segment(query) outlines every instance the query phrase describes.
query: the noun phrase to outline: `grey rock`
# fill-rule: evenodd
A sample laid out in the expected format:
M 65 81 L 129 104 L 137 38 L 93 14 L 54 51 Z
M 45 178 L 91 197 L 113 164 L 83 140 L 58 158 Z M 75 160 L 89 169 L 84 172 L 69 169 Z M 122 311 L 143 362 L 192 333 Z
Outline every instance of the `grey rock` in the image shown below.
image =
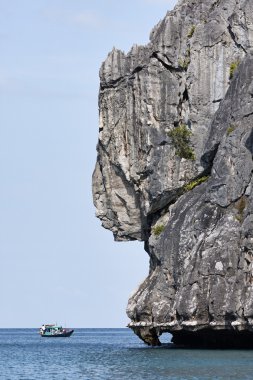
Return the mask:
M 109 54 L 100 71 L 100 131 L 97 149 L 98 157 L 93 177 L 93 195 L 97 213 L 104 227 L 112 231 L 116 240 L 143 240 L 150 259 L 150 272 L 148 277 L 129 300 L 127 312 L 131 321 L 130 326 L 147 344 L 159 345 L 159 335 L 165 331 L 172 332 L 176 343 L 192 341 L 192 333 L 199 342 L 212 342 L 216 333 L 215 342 L 234 342 L 237 334 L 253 333 L 253 220 L 252 215 L 253 131 L 253 59 L 251 54 L 253 39 L 253 4 L 249 1 L 218 0 L 214 1 L 197 1 L 183 0 L 151 32 L 150 43 L 143 47 L 134 46 L 128 54 L 115 49 Z M 190 144 L 195 154 L 194 160 L 180 157 L 169 132 L 175 130 L 182 123 L 192 132 Z M 243 335 L 242 342 L 247 342 L 248 335 Z
M 98 148 L 98 159 L 94 177 L 94 200 L 98 216 L 102 221 L 103 226 L 112 230 L 116 240 L 127 240 L 131 239 L 146 240 L 148 236 L 148 215 L 174 199 L 178 189 L 204 170 L 200 161 L 210 128 L 210 123 L 229 86 L 229 70 L 231 63 L 239 61 L 251 47 L 252 14 L 249 2 L 221 1 L 201 1 L 197 2 L 183 1 L 156 26 L 151 33 L 150 43 L 144 47 L 134 46 L 127 55 L 116 48 L 109 54 L 100 71 L 101 84 L 99 100 L 100 112 L 100 130 Z M 187 124 L 192 132 L 192 145 L 195 152 L 196 160 L 188 160 L 178 157 L 167 133 L 180 123 Z
M 193 331 L 206 328 L 219 329 L 224 325 L 228 329 L 234 330 L 244 326 L 243 331 L 252 331 L 250 320 L 253 314 L 252 270 L 253 252 L 253 224 L 252 193 L 247 190 L 252 187 L 253 163 L 252 159 L 253 139 L 253 115 L 243 114 L 238 119 L 238 102 L 248 101 L 253 81 L 253 57 L 249 54 L 240 66 L 239 71 L 231 86 L 234 90 L 228 92 L 217 113 L 214 122 L 219 118 L 221 127 L 224 131 L 212 165 L 211 174 L 208 180 L 182 195 L 169 210 L 170 215 L 163 232 L 157 237 L 151 236 L 145 247 L 152 258 L 150 276 L 129 301 L 128 314 L 132 321 L 143 319 L 143 313 L 147 322 L 174 324 L 168 327 L 164 326 L 161 331 Z M 230 133 L 226 132 L 229 127 L 225 111 L 228 106 L 231 111 L 230 116 L 235 122 L 236 128 Z M 145 340 L 145 335 L 140 328 L 137 333 Z M 165 223 L 163 215 L 156 223 Z M 253 112 L 253 98 L 251 98 L 251 108 Z M 232 325 L 236 320 L 239 324 Z M 161 329 L 157 329 L 158 336 Z M 208 140 L 207 146 L 211 146 Z

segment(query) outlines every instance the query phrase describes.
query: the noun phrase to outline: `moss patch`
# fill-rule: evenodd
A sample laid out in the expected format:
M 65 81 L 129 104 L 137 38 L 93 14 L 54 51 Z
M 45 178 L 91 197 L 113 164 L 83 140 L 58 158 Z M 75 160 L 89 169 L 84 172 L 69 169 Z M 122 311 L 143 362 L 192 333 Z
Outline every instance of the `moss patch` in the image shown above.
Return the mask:
M 243 196 L 236 202 L 235 203 L 235 207 L 238 212 L 238 214 L 242 215 L 246 206 L 246 200 L 245 196 Z
M 191 160 L 195 160 L 195 154 L 193 149 L 190 145 L 190 138 L 192 134 L 192 133 L 189 129 L 185 124 L 180 124 L 180 125 L 174 128 L 170 131 L 169 130 L 168 135 L 171 139 L 172 143 L 176 150 L 176 155 L 182 158 L 183 158 Z
M 232 124 L 228 127 L 227 132 L 228 137 L 236 128 L 236 126 Z
M 178 63 L 178 64 L 182 69 L 186 70 L 188 67 L 190 63 L 190 57 L 188 56 L 186 57 L 183 59 L 184 58 L 179 58 Z
M 244 209 L 245 211 L 247 201 L 245 196 L 242 196 L 239 200 L 235 202 L 234 206 L 237 211 L 237 214 L 235 216 L 236 220 L 237 220 L 241 223 L 242 223 L 244 214 Z
M 184 58 L 179 58 L 178 61 L 178 66 L 185 70 L 187 70 L 188 67 L 191 61 L 190 54 L 190 48 L 188 47 L 185 53 L 185 54 Z
M 192 181 L 184 186 L 184 190 L 186 191 L 190 191 L 191 190 L 202 183 L 208 180 L 209 176 L 205 176 L 201 177 L 197 179 Z
M 230 64 L 229 73 L 229 79 L 231 80 L 233 77 L 236 70 L 240 63 L 240 61 L 234 61 Z
M 188 38 L 191 38 L 193 35 L 195 31 L 196 26 L 194 25 L 192 25 L 187 35 Z
M 157 237 L 164 231 L 165 227 L 163 224 L 159 224 L 155 226 L 152 228 L 152 233 Z

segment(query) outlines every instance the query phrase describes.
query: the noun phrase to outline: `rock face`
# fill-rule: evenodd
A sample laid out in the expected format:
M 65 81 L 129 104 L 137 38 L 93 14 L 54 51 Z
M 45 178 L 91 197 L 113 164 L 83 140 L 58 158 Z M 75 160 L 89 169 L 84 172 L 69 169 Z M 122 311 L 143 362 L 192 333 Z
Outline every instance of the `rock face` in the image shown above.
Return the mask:
M 247 346 L 253 336 L 253 195 L 252 187 L 253 159 L 253 57 L 251 53 L 253 42 L 253 3 L 248 0 L 183 0 L 151 31 L 150 42 L 147 46 L 134 46 L 127 55 L 115 49 L 109 54 L 100 71 L 101 84 L 99 101 L 100 109 L 100 124 L 97 162 L 93 177 L 93 193 L 97 214 L 105 228 L 111 229 L 116 240 L 143 240 L 150 259 L 150 271 L 149 276 L 130 299 L 127 310 L 131 327 L 147 344 L 159 345 L 159 335 L 164 332 L 171 332 L 175 343 L 181 344 Z

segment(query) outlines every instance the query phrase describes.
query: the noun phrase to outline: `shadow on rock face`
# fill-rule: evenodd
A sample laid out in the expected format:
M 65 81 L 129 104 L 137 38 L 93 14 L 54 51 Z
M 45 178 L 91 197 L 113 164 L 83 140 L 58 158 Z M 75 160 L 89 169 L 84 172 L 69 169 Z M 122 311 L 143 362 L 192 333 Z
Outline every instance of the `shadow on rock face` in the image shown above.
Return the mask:
M 227 349 L 241 349 L 245 348 L 249 349 L 253 349 L 253 332 L 247 331 L 241 331 L 217 330 L 205 329 L 195 332 L 189 332 L 185 331 L 175 332 L 174 331 L 172 341 L 176 347 L 177 346 L 193 348 L 204 348 Z

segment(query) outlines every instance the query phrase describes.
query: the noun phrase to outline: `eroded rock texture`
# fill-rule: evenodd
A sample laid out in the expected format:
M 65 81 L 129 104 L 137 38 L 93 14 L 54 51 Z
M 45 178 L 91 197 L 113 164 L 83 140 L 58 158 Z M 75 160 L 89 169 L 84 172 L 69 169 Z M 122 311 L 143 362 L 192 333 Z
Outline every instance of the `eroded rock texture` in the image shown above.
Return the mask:
M 148 277 L 131 298 L 127 310 L 131 327 L 147 344 L 158 345 L 160 333 L 167 331 L 172 333 L 176 343 L 222 345 L 246 345 L 253 338 L 253 203 L 252 199 L 253 147 L 253 59 L 251 52 L 253 41 L 253 3 L 249 0 L 201 0 L 197 1 L 183 0 L 153 29 L 148 46 L 134 46 L 127 55 L 115 49 L 109 54 L 100 71 L 100 127 L 97 162 L 93 177 L 93 193 L 97 214 L 105 228 L 111 229 L 116 240 L 143 240 L 150 259 L 150 272 Z M 189 142 L 180 135 L 175 142 L 172 136 L 182 128 L 188 131 Z M 188 157 L 180 151 L 178 144 L 186 146 L 192 152 Z

